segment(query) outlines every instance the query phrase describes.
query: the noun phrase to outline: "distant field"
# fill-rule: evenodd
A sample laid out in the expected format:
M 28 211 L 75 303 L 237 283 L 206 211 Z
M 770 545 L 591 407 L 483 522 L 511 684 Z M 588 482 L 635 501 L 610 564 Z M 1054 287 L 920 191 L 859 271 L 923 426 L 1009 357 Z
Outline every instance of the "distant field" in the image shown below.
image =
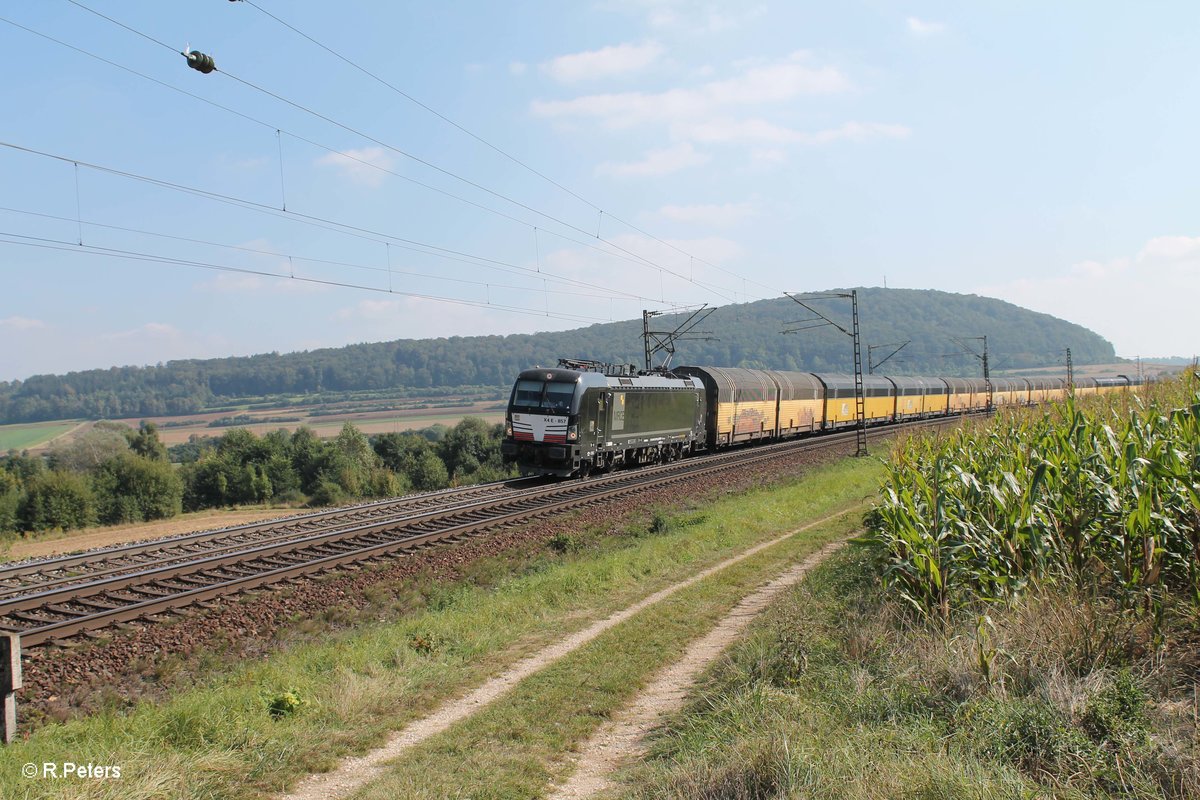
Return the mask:
M 4 453 L 11 449 L 22 450 L 35 447 L 44 444 L 76 427 L 78 423 L 74 421 L 55 421 L 51 422 L 30 423 L 7 425 L 0 425 L 0 453 Z
M 362 432 L 369 435 L 373 434 L 423 429 L 439 423 L 451 428 L 467 416 L 479 417 L 490 423 L 502 422 L 504 418 L 503 412 L 450 411 L 445 413 L 416 416 L 398 416 L 387 418 L 346 418 L 331 419 L 327 417 L 306 418 L 299 422 L 273 423 L 255 423 L 225 427 L 208 427 L 204 421 L 191 426 L 160 429 L 160 438 L 167 446 L 187 442 L 192 434 L 218 437 L 234 427 L 244 428 L 260 435 L 282 428 L 291 431 L 303 425 L 312 429 L 320 438 L 334 438 L 348 420 Z
M 313 408 L 296 408 L 261 410 L 246 413 L 247 421 L 231 426 L 209 427 L 210 422 L 231 415 L 227 413 L 210 413 L 186 416 L 157 417 L 148 419 L 158 425 L 160 438 L 167 446 L 187 442 L 191 435 L 219 437 L 233 427 L 245 428 L 259 435 L 282 428 L 290 431 L 302 426 L 311 427 L 322 439 L 335 437 L 347 421 L 367 435 L 421 429 L 437 424 L 453 427 L 466 416 L 479 417 L 490 423 L 502 422 L 505 414 L 498 406 L 498 401 L 468 402 L 455 406 L 418 409 L 362 410 L 312 415 Z M 142 420 L 136 419 L 118 420 L 136 428 Z M 297 418 L 289 421 L 270 421 L 271 416 Z

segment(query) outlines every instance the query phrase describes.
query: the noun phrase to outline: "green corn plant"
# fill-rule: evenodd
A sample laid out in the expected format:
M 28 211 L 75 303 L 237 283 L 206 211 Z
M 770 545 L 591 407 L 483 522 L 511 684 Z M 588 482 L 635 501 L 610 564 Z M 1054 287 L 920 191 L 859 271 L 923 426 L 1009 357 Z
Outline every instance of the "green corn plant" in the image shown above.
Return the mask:
M 1131 394 L 1066 400 L 1048 409 L 1004 410 L 987 425 L 966 426 L 947 436 L 909 438 L 894 450 L 871 537 L 879 545 L 883 582 L 919 613 L 943 623 L 958 608 L 1010 598 L 1036 582 L 1068 580 L 1115 593 L 1121 601 L 1160 617 L 1165 596 L 1182 588 L 1200 606 L 1200 395 L 1185 381 L 1148 387 L 1145 400 Z

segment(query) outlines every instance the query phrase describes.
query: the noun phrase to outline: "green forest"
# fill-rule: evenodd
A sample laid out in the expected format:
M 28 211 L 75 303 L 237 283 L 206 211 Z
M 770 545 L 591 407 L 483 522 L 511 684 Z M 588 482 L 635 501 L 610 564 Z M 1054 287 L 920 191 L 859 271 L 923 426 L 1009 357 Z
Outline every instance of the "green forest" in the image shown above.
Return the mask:
M 521 368 L 554 364 L 559 357 L 586 358 L 615 363 L 642 363 L 641 320 L 594 325 L 565 332 L 392 341 L 292 353 L 169 362 L 153 366 L 121 366 L 0 383 L 0 424 L 74 418 L 106 419 L 195 413 L 246 399 L 305 399 L 311 402 L 358 393 L 435 392 L 465 386 L 507 387 Z M 1086 328 L 995 299 L 927 290 L 865 288 L 858 291 L 864 359 L 867 345 L 912 340 L 882 371 L 892 374 L 978 375 L 979 365 L 952 338 L 987 336 L 994 369 L 1018 369 L 1060 363 L 1064 348 L 1071 347 L 1076 364 L 1113 362 L 1113 345 Z M 811 313 L 787 298 L 719 307 L 697 329 L 697 338 L 679 342 L 674 363 L 758 367 L 810 371 L 850 371 L 852 365 L 850 339 L 831 326 L 781 336 L 791 323 L 811 317 Z M 848 300 L 818 300 L 821 311 L 849 328 L 850 309 Z M 670 328 L 680 317 L 656 317 L 655 328 Z

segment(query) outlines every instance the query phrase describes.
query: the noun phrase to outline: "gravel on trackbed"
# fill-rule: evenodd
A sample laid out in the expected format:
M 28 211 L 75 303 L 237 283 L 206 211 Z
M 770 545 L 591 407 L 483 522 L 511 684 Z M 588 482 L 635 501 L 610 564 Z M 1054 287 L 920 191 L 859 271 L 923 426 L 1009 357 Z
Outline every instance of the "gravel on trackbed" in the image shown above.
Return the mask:
M 105 630 L 101 639 L 80 638 L 76 647 L 35 647 L 23 654 L 24 687 L 18 695 L 23 733 L 41 724 L 85 715 L 103 706 L 130 705 L 144 697 L 160 697 L 185 686 L 210 667 L 203 667 L 205 653 L 218 652 L 223 665 L 247 658 L 259 658 L 311 633 L 314 624 L 326 630 L 350 626 L 379 603 L 379 586 L 393 588 L 417 576 L 452 581 L 462 576 L 464 566 L 478 559 L 536 547 L 560 533 L 579 532 L 599 526 L 615 534 L 651 511 L 678 507 L 684 503 L 759 486 L 792 477 L 814 465 L 852 454 L 854 443 L 847 444 L 790 454 L 719 476 L 695 478 L 675 486 L 675 499 L 651 493 L 568 511 L 512 527 L 495 529 L 456 543 L 438 545 L 356 570 L 296 579 L 285 585 L 215 600 L 205 608 L 191 608 L 162 622 L 146 622 Z

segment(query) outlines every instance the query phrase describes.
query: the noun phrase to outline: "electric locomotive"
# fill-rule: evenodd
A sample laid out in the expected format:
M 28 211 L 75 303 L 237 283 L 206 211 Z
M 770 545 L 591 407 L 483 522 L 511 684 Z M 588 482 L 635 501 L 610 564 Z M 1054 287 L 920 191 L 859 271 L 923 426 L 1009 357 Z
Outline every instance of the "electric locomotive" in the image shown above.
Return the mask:
M 704 388 L 697 378 L 660 375 L 636 375 L 629 371 L 598 371 L 585 368 L 588 362 L 562 362 L 568 367 L 527 369 L 520 373 L 510 396 L 501 451 L 504 459 L 518 464 L 523 474 L 568 477 L 625 465 L 638 465 L 674 460 L 703 446 L 705 410 Z

